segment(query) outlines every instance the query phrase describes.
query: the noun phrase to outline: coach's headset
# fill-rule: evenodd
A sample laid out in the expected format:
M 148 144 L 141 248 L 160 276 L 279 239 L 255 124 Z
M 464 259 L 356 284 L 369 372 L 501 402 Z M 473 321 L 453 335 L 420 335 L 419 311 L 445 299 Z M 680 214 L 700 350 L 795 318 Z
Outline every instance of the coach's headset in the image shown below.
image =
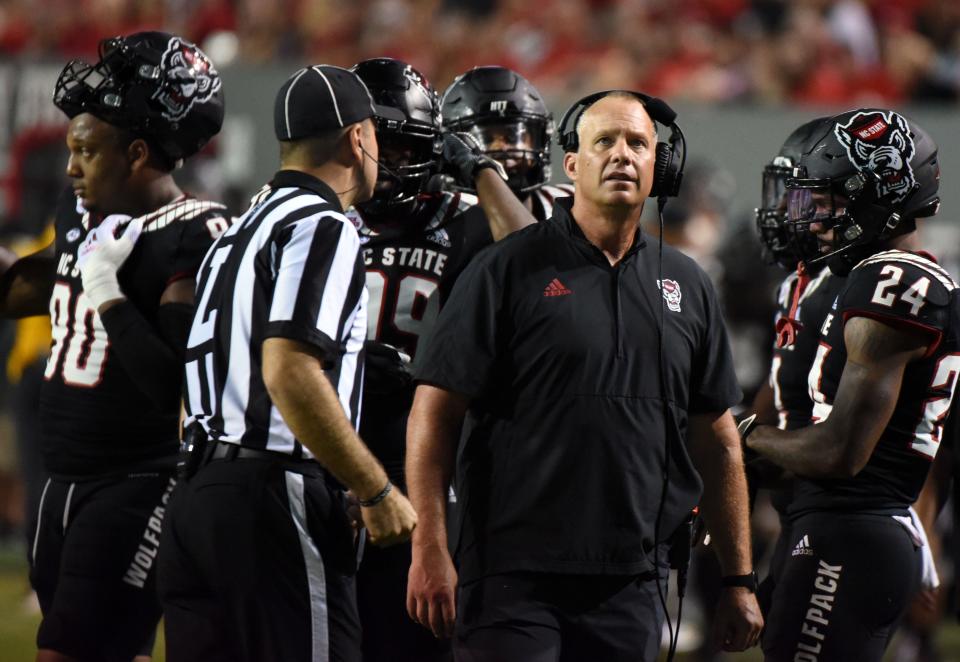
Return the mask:
M 565 153 L 578 151 L 579 146 L 578 125 L 584 113 L 596 102 L 613 93 L 627 94 L 637 98 L 653 121 L 671 128 L 667 142 L 657 141 L 653 180 L 649 196 L 657 199 L 660 227 L 658 258 L 658 285 L 662 282 L 663 210 L 668 198 L 678 196 L 686 159 L 686 143 L 682 130 L 676 122 L 677 114 L 664 100 L 642 93 L 629 90 L 612 89 L 591 94 L 575 102 L 562 117 L 558 131 L 558 143 Z M 660 525 L 669 487 L 669 466 L 672 455 L 670 421 L 673 414 L 668 406 L 663 347 L 665 302 L 661 296 L 658 324 L 658 355 L 659 377 L 663 406 L 664 432 L 664 465 L 662 471 L 662 488 L 654 529 L 654 568 L 659 568 Z M 671 541 L 676 550 L 670 554 L 671 566 L 677 553 L 679 607 L 676 630 L 670 623 L 665 597 L 666 592 L 661 590 L 659 573 L 657 577 L 658 594 L 667 620 L 670 637 L 667 660 L 673 660 L 676 652 L 689 557 L 690 541 L 689 538 Z
M 591 94 L 575 102 L 564 114 L 559 124 L 557 138 L 559 146 L 565 153 L 577 151 L 579 146 L 578 125 L 584 113 L 595 103 L 601 99 L 614 93 L 631 95 L 639 100 L 652 120 L 670 128 L 670 135 L 667 141 L 659 141 L 656 146 L 656 156 L 653 181 L 649 197 L 661 199 L 678 195 L 682 179 L 686 158 L 686 145 L 684 135 L 676 121 L 677 113 L 663 100 L 640 92 L 618 89 L 612 89 Z

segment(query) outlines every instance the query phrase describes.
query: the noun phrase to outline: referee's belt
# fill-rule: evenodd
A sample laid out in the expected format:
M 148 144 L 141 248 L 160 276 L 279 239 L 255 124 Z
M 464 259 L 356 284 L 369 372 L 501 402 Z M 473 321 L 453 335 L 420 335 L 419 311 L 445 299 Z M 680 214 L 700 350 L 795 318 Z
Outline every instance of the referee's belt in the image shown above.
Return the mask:
M 296 458 L 287 453 L 247 447 L 234 443 L 217 441 L 212 443 L 212 449 L 208 450 L 205 463 L 215 460 L 254 459 L 269 460 L 300 467 L 321 466 L 312 459 L 308 458 Z

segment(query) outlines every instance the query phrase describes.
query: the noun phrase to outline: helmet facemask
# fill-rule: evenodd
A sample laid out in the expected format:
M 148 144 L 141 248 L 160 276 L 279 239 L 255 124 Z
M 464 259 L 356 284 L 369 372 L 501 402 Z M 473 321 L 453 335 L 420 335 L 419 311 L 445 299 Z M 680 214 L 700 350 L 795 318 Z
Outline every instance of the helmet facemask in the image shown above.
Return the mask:
M 764 168 L 762 178 L 761 207 L 756 210 L 756 226 L 769 261 L 789 270 L 795 268 L 802 254 L 817 254 L 816 239 L 811 233 L 797 233 L 787 226 L 788 222 L 786 180 L 794 173 L 791 159 L 779 155 Z M 807 244 L 802 250 L 798 243 Z
M 101 42 L 99 48 L 99 61 L 92 65 L 78 58 L 70 61 L 61 72 L 55 85 L 54 103 L 71 118 L 86 111 L 112 124 L 131 128 L 135 118 L 125 117 L 122 112 L 125 88 L 123 81 L 131 76 L 133 63 L 126 56 L 126 51 L 120 38 L 111 38 Z
M 876 250 L 879 244 L 912 229 L 913 224 L 904 222 L 900 215 L 877 201 L 872 182 L 877 176 L 870 171 L 835 180 L 804 177 L 804 167 L 797 167 L 794 176 L 786 180 L 787 194 L 787 225 L 803 262 L 809 267 L 826 262 L 835 273 L 846 274 L 855 264 Z M 818 224 L 823 231 L 815 234 L 811 231 L 812 224 Z
M 439 170 L 436 133 L 433 129 L 408 123 L 398 129 L 395 122 L 379 119 L 376 124 L 380 163 L 384 166 L 379 169 L 373 196 L 370 200 L 358 205 L 368 225 L 375 226 L 402 220 L 414 213 L 432 178 Z
M 486 118 L 473 122 L 465 122 L 462 130 L 474 137 L 485 154 L 503 165 L 508 175 L 508 185 L 516 196 L 523 198 L 550 179 L 549 140 L 547 124 L 544 120 L 522 117 L 507 117 L 505 118 Z
M 505 167 L 508 178 L 508 185 L 517 197 L 523 200 L 550 180 L 551 143 L 554 130 L 553 118 L 540 94 L 532 84 L 517 72 L 498 66 L 483 66 L 474 68 L 457 77 L 443 94 L 442 103 L 443 127 L 449 131 L 470 133 L 486 154 Z

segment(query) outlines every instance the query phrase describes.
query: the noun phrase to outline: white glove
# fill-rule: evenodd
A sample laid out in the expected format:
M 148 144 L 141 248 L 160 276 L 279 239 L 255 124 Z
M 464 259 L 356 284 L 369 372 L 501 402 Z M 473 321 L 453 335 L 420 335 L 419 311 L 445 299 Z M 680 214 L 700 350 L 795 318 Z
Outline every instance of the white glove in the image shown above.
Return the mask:
M 131 220 L 129 216 L 118 214 L 107 216 L 94 230 L 93 228 L 79 248 L 77 265 L 80 271 L 85 294 L 97 310 L 106 302 L 124 297 L 117 278 L 117 272 L 131 253 L 137 240 L 141 234 L 143 222 L 141 218 Z M 129 221 L 120 237 L 116 237 L 115 232 L 119 224 Z

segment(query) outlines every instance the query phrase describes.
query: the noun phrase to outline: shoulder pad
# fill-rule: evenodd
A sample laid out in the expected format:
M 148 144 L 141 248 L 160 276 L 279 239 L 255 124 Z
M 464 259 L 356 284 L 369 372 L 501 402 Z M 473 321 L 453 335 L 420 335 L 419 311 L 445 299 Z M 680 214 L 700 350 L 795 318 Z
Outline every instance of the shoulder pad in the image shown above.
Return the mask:
M 950 302 L 952 293 L 958 286 L 948 272 L 934 262 L 922 256 L 903 251 L 895 250 L 877 254 L 860 262 L 849 275 L 838 306 L 845 316 L 857 312 L 889 318 L 898 318 L 937 328 L 943 328 L 945 323 L 945 310 Z
M 227 208 L 219 203 L 191 198 L 181 198 L 143 216 L 143 231 L 148 232 L 160 230 L 173 223 L 189 221 L 204 215 L 226 217 Z
M 548 184 L 543 186 L 540 190 L 547 194 L 553 199 L 572 196 L 574 195 L 574 188 L 573 184 L 567 183 L 563 183 L 561 184 Z

